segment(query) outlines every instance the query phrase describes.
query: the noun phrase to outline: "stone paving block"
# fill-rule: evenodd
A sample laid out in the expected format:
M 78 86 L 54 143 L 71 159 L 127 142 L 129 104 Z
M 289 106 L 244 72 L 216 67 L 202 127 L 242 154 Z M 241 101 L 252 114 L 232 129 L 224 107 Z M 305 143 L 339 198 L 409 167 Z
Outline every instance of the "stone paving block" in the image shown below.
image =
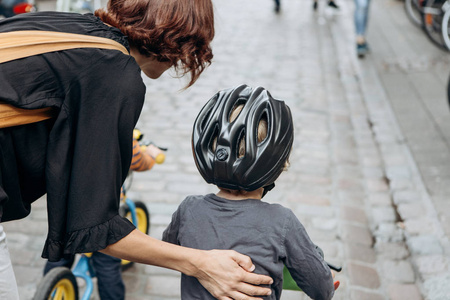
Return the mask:
M 13 264 L 14 274 L 15 272 L 16 281 L 21 283 L 23 285 L 34 284 L 38 282 L 42 277 L 42 268 L 34 267 L 32 268 L 28 266 L 14 265 Z
M 418 288 L 415 284 L 390 284 L 388 290 L 389 288 L 389 299 L 392 300 L 423 300 L 423 298 Z
M 137 275 L 137 273 L 136 269 L 131 269 L 124 272 L 122 272 L 122 276 L 125 286 L 126 286 L 127 296 L 126 298 L 128 299 L 128 295 L 131 294 L 142 293 L 142 291 L 147 280 L 147 276 L 141 276 Z
M 9 225 L 14 223 L 12 222 L 3 224 L 1 225 L 4 227 L 4 231 L 6 235 L 6 241 L 8 248 L 12 249 L 17 248 L 23 248 L 27 245 L 31 238 L 27 235 L 23 233 L 16 233 L 13 226 L 6 226 L 4 225 Z
M 342 178 L 338 178 L 337 180 L 338 188 L 341 190 L 353 190 L 357 191 L 361 190 L 362 186 L 361 185 L 361 181 L 353 176 L 352 177 Z
M 360 206 L 364 205 L 364 201 L 365 195 L 363 191 L 361 190 L 353 191 L 349 191 L 339 190 L 338 193 L 338 198 L 341 205 L 351 205 Z
M 400 242 L 404 240 L 404 236 L 403 231 L 397 224 L 391 222 L 387 222 L 385 223 L 377 224 L 373 234 L 377 241 L 390 242 Z
M 365 182 L 367 189 L 370 192 L 368 193 L 377 192 L 385 192 L 389 190 L 389 186 L 385 178 L 374 179 L 370 178 L 368 179 L 366 179 Z
M 345 246 L 346 256 L 348 259 L 365 263 L 375 263 L 376 259 L 376 254 L 373 248 L 365 245 L 350 243 Z
M 445 256 L 441 255 L 421 255 L 423 256 L 418 256 L 414 258 L 414 262 L 419 272 L 422 276 L 427 278 L 431 276 L 448 273 L 450 272 L 448 263 L 449 263 Z
M 421 197 L 421 196 L 417 191 L 413 190 L 401 190 L 399 191 L 394 191 L 393 195 L 393 199 L 394 203 L 398 205 L 402 203 L 411 203 L 420 201 Z
M 181 277 L 165 276 L 149 276 L 145 288 L 145 295 L 157 296 L 172 297 L 176 297 L 180 300 L 181 295 L 180 291 Z
M 348 263 L 347 266 L 350 281 L 351 285 L 358 286 L 371 289 L 376 289 L 380 287 L 380 280 L 377 272 L 374 268 L 364 265 L 353 263 Z
M 399 214 L 403 220 L 408 220 L 406 219 L 421 217 L 424 213 L 424 208 L 422 204 L 420 203 L 401 203 L 397 206 L 397 210 Z
M 396 213 L 393 207 L 391 206 L 384 206 L 380 207 L 373 207 L 371 210 L 372 218 L 374 223 L 377 224 L 383 223 L 387 223 L 391 222 L 392 223 L 396 221 Z
M 326 218 L 314 217 L 316 218 L 312 218 L 312 226 L 313 226 L 318 229 L 325 230 L 331 230 L 335 231 L 337 228 L 338 223 L 337 219 L 333 218 Z
M 309 237 L 310 235 L 311 240 L 317 243 L 319 243 L 319 241 L 328 241 L 336 239 L 338 235 L 336 231 L 322 230 L 314 228 L 315 227 L 308 226 L 307 229 Z
M 291 200 L 289 201 L 297 202 L 302 204 L 320 206 L 328 206 L 330 205 L 330 201 L 328 197 L 319 196 L 319 195 L 304 194 L 300 194 L 295 197 L 295 200 Z
M 374 179 L 378 179 L 383 177 L 384 176 L 384 172 L 383 168 L 379 167 L 363 167 L 362 172 L 362 173 L 365 178 Z
M 367 246 L 372 246 L 373 244 L 373 239 L 372 235 L 370 231 L 367 227 L 348 224 L 343 224 L 341 228 L 342 235 L 341 233 L 341 235 L 343 240 L 357 244 L 361 244 Z
M 437 254 L 441 254 L 443 253 L 443 249 L 439 241 L 436 236 L 430 235 L 419 235 L 421 236 L 416 236 L 408 238 L 408 246 L 412 254 L 425 255 Z
M 331 178 L 328 176 L 320 176 L 308 174 L 300 174 L 297 178 L 300 183 L 304 183 L 309 184 L 324 186 L 329 186 L 331 183 Z
M 435 233 L 436 231 L 434 224 L 427 218 L 423 217 L 421 218 L 413 218 L 406 220 L 403 222 L 405 229 L 406 232 L 412 236 L 417 235 L 427 235 Z
M 404 155 L 394 154 L 390 154 L 392 155 L 387 155 L 383 157 L 384 162 L 388 168 L 385 169 L 390 170 L 394 167 L 395 169 L 395 166 L 399 166 L 401 169 L 400 174 L 404 175 L 408 175 L 407 176 L 408 179 L 410 175 L 409 169 L 407 173 L 402 173 L 405 171 L 403 166 L 407 165 L 408 161 L 406 159 Z M 396 171 L 393 172 L 396 173 Z
M 383 271 L 382 276 L 389 282 L 410 283 L 414 283 L 415 279 L 415 274 L 411 263 L 405 260 L 400 261 L 388 260 L 383 262 L 382 267 Z
M 363 156 L 360 158 L 360 162 L 363 167 L 379 167 L 382 165 L 382 161 L 381 158 L 372 156 Z
M 374 248 L 377 253 L 377 254 L 386 259 L 395 260 L 403 260 L 407 258 L 410 254 L 404 242 L 391 242 L 377 241 Z
M 387 177 L 390 179 L 390 187 L 392 191 L 396 192 L 400 191 L 411 190 L 413 187 L 413 185 L 410 179 L 402 178 L 391 178 Z
M 411 180 L 411 176 L 410 167 L 406 164 L 403 165 L 398 165 L 394 166 L 386 167 L 386 175 L 389 180 L 400 179 L 406 179 Z
M 301 204 L 299 204 L 295 210 L 295 213 L 297 213 L 301 215 L 306 215 L 323 217 L 327 217 L 331 218 L 335 216 L 335 212 L 333 208 L 329 207 L 317 206 Z
M 30 266 L 37 256 L 37 253 L 34 251 L 30 251 L 29 249 L 23 248 L 11 248 L 10 246 L 10 255 L 13 266 L 14 265 Z
M 392 202 L 390 194 L 387 192 L 381 192 L 377 193 L 370 193 L 368 196 L 368 201 L 371 206 L 391 206 L 392 204 Z
M 181 196 L 181 195 L 176 193 L 164 191 L 159 192 L 139 193 L 139 195 L 136 199 L 136 197 L 129 197 L 135 201 L 138 200 L 145 202 L 147 206 L 151 205 L 154 203 L 167 203 L 170 205 L 168 206 L 177 205 L 184 199 L 185 195 Z
M 341 206 L 340 209 L 340 218 L 346 221 L 364 224 L 364 225 L 368 223 L 367 217 L 364 209 L 348 206 Z
M 282 293 L 280 300 L 306 300 L 311 299 L 304 293 L 299 291 L 284 290 Z
M 450 294 L 450 273 L 443 275 L 435 276 L 425 280 L 423 284 L 427 296 L 426 299 L 429 300 L 442 300 L 447 299 Z

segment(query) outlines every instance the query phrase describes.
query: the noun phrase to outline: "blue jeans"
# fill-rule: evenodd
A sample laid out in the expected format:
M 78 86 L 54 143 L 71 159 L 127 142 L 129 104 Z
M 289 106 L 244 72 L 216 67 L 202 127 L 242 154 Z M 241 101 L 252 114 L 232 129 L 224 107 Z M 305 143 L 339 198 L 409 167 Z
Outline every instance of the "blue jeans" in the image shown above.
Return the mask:
M 359 36 L 365 36 L 368 18 L 368 14 L 369 10 L 370 0 L 355 0 L 355 6 L 354 19 L 356 31 L 356 35 Z
M 121 260 L 117 258 L 98 252 L 93 252 L 91 259 L 92 264 L 97 276 L 98 289 L 100 298 L 102 300 L 121 300 L 125 299 L 125 287 L 122 279 L 121 270 Z M 57 262 L 47 262 L 47 263 L 44 269 L 44 275 L 50 270 L 55 267 L 63 266 L 71 268 L 74 260 L 74 256 L 68 256 Z

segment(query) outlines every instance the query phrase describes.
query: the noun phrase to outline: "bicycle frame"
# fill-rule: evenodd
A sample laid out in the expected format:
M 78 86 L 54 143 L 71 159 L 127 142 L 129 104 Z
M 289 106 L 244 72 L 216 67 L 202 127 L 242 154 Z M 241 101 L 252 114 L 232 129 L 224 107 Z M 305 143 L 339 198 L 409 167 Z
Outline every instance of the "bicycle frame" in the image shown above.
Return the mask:
M 84 280 L 86 284 L 86 288 L 81 298 L 81 300 L 89 300 L 92 294 L 94 288 L 94 284 L 93 283 L 92 278 L 96 276 L 95 272 L 90 263 L 90 259 L 87 255 L 83 254 L 82 254 L 74 269 L 73 268 L 72 272 L 76 278 L 81 278 Z

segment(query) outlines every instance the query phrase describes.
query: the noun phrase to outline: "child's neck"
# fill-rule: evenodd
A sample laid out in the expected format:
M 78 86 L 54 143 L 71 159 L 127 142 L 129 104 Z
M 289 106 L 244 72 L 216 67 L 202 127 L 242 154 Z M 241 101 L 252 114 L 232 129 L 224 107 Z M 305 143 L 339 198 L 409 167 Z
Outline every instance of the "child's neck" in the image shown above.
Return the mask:
M 232 190 L 220 189 L 218 193 L 216 195 L 222 198 L 224 198 L 228 200 L 237 200 L 256 199 L 261 200 L 263 191 L 263 188 L 262 188 L 252 191 L 236 191 Z

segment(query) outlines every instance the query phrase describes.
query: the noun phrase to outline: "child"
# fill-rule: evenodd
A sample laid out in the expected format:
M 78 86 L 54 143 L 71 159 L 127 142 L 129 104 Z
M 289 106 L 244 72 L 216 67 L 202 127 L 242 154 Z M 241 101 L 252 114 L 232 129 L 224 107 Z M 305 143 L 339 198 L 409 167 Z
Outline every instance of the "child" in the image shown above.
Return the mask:
M 273 99 L 268 91 L 260 87 L 253 89 L 244 84 L 235 88 L 221 91 L 208 101 L 199 114 L 194 124 L 192 143 L 195 161 L 199 171 L 206 181 L 218 186 L 220 192 L 203 196 L 188 196 L 173 215 L 171 222 L 163 234 L 163 240 L 176 244 L 205 250 L 214 249 L 232 249 L 250 256 L 256 267 L 255 273 L 266 274 L 273 278 L 272 293 L 267 299 L 280 299 L 283 280 L 283 266 L 286 265 L 298 285 L 310 297 L 316 300 L 331 299 L 334 293 L 332 273 L 322 257 L 318 254 L 305 229 L 292 211 L 277 204 L 270 204 L 260 200 L 273 187 L 275 181 L 283 170 L 287 167 L 294 136 L 292 119 L 289 107 L 284 102 Z M 183 274 L 181 281 L 181 299 L 214 299 L 199 283 L 197 279 Z

